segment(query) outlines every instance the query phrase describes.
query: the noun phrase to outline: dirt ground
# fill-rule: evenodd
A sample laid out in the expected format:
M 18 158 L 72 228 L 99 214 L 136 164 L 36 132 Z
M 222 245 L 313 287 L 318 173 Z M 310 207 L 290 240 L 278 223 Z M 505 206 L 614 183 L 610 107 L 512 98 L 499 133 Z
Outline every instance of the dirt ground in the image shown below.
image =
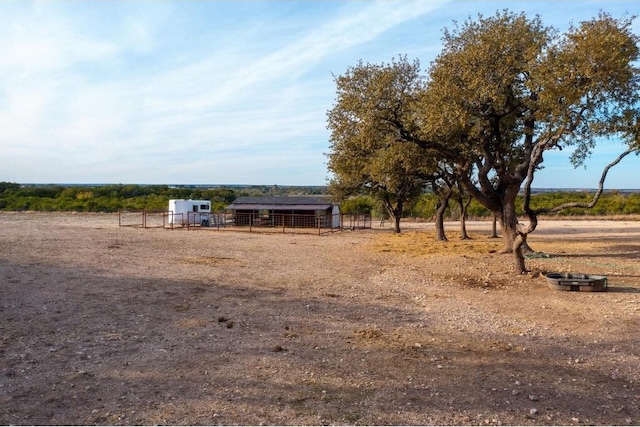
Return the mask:
M 448 243 L 435 243 L 432 224 L 408 224 L 402 236 L 380 229 L 342 232 L 324 235 L 202 230 L 173 230 L 119 227 L 117 214 L 0 213 L 0 424 L 26 424 L 321 425 L 336 424 L 397 425 L 437 424 L 494 425 L 640 425 L 640 221 L 542 221 L 528 242 L 545 256 L 526 260 L 530 275 L 514 276 L 512 256 L 495 253 L 501 242 L 489 238 L 490 223 L 469 222 L 470 241 L 460 241 L 457 224 L 447 224 Z M 549 289 L 544 272 L 570 272 L 608 276 L 607 292 L 563 292 Z

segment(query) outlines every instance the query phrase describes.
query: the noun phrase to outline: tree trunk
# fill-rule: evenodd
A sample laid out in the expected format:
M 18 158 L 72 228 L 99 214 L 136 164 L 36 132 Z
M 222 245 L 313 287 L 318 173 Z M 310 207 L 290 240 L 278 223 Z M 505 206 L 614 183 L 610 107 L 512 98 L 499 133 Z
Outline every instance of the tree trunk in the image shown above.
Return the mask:
M 401 233 L 400 223 L 401 217 L 401 215 L 395 215 L 393 216 L 394 222 L 394 232 L 397 233 Z
M 465 215 L 462 215 L 460 219 L 460 226 L 461 236 L 461 240 L 466 240 L 470 239 L 466 229 L 466 220 Z
M 463 202 L 462 197 L 459 197 L 458 201 L 459 203 L 461 214 L 460 222 L 461 232 L 461 239 L 464 240 L 470 239 L 466 229 L 466 212 L 468 207 L 471 202 L 472 198 L 470 196 L 467 202 Z
M 435 221 L 436 235 L 436 240 L 439 241 L 447 241 L 447 240 L 444 228 L 444 215 L 448 206 L 448 197 L 445 198 L 447 199 L 439 198 L 436 207 L 436 217 Z
M 402 217 L 403 211 L 403 205 L 402 201 L 397 201 L 394 207 L 391 200 L 385 197 L 382 201 L 385 208 L 393 220 L 394 224 L 394 233 L 401 233 L 400 225 L 400 221 Z
M 435 225 L 436 233 L 436 240 L 439 241 L 445 241 L 447 240 L 444 228 L 444 213 L 439 211 L 436 211 Z
M 492 233 L 490 237 L 491 238 L 497 238 L 499 237 L 497 233 L 497 217 L 494 213 L 493 217 L 492 226 Z
M 502 211 L 494 213 L 497 217 L 500 224 L 504 248 L 503 249 L 503 253 L 511 253 L 514 247 L 514 243 L 517 233 L 518 220 L 516 215 L 515 206 L 515 197 L 511 200 L 506 200 L 506 196 L 504 202 L 502 209 Z
M 524 274 L 527 272 L 524 259 L 523 248 L 526 244 L 527 234 L 521 233 L 516 236 L 514 240 L 513 249 L 515 265 L 514 266 L 517 274 Z
M 511 198 L 505 195 L 503 203 L 503 207 L 501 212 L 493 212 L 498 218 L 503 236 L 503 242 L 504 246 L 503 253 L 510 253 L 514 251 L 514 244 L 515 240 L 518 235 L 518 220 L 515 207 L 515 200 L 517 193 L 510 192 L 514 195 Z M 522 253 L 534 253 L 533 249 L 528 244 L 525 239 L 518 245 L 521 249 Z
M 500 227 L 502 235 L 503 247 L 502 253 L 513 253 L 515 258 L 515 268 L 518 273 L 522 273 L 526 272 L 524 264 L 524 255 L 523 250 L 531 251 L 526 242 L 526 238 L 516 244 L 516 239 L 518 235 L 518 219 L 516 213 L 516 201 L 520 188 L 520 184 L 512 183 L 507 186 L 503 193 L 498 195 L 500 199 L 500 204 L 495 200 L 476 198 L 479 201 L 487 208 L 491 210 Z M 472 193 L 478 190 L 468 181 L 464 181 L 465 188 Z

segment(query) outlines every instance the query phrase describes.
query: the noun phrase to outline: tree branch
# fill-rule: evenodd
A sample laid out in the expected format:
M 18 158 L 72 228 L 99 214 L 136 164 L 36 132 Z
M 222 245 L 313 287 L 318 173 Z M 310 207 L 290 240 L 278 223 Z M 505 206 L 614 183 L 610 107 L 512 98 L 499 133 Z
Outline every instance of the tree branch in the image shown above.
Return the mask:
M 593 208 L 599 199 L 604 189 L 604 183 L 609 170 L 620 162 L 623 158 L 632 153 L 636 152 L 640 152 L 640 149 L 636 148 L 630 148 L 620 154 L 617 158 L 606 166 L 603 171 L 600 179 L 598 189 L 591 201 L 587 203 L 581 202 L 570 202 L 562 204 L 552 208 L 542 208 L 535 210 L 535 214 L 540 215 L 538 214 L 553 213 L 558 212 L 568 208 Z

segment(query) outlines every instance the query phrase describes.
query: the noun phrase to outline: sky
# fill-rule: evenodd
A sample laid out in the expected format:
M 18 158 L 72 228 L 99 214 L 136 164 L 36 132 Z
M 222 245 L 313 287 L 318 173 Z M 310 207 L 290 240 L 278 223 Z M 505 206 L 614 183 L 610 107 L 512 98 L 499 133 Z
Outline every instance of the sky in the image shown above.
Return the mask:
M 326 112 L 334 106 L 336 91 L 334 78 L 359 62 L 382 64 L 402 55 L 420 60 L 424 70 L 442 49 L 442 30 L 482 14 L 486 17 L 504 9 L 542 18 L 543 23 L 562 30 L 605 11 L 617 18 L 640 13 L 638 1 L 582 1 L 347 0 L 235 0 L 37 0 L 2 0 L 0 4 L 0 181 L 27 183 L 232 184 L 261 185 L 327 185 L 327 155 L 330 146 Z M 599 146 L 585 168 L 573 169 L 565 152 L 545 155 L 545 168 L 535 177 L 534 188 L 596 188 L 603 167 L 622 151 L 622 145 L 613 140 Z M 639 189 L 638 156 L 630 156 L 609 172 L 606 189 Z M 634 33 L 640 35 L 640 22 L 634 21 Z

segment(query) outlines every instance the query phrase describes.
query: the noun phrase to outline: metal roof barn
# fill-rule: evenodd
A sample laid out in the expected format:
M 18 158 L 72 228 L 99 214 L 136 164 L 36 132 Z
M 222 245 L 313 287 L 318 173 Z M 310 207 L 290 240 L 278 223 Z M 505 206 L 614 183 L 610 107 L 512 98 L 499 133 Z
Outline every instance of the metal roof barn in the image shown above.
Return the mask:
M 234 212 L 235 224 L 239 226 L 286 227 L 321 228 L 340 228 L 340 213 L 339 206 L 333 203 L 329 197 L 323 196 L 280 196 L 276 197 L 270 196 L 263 197 L 238 197 L 227 209 Z

